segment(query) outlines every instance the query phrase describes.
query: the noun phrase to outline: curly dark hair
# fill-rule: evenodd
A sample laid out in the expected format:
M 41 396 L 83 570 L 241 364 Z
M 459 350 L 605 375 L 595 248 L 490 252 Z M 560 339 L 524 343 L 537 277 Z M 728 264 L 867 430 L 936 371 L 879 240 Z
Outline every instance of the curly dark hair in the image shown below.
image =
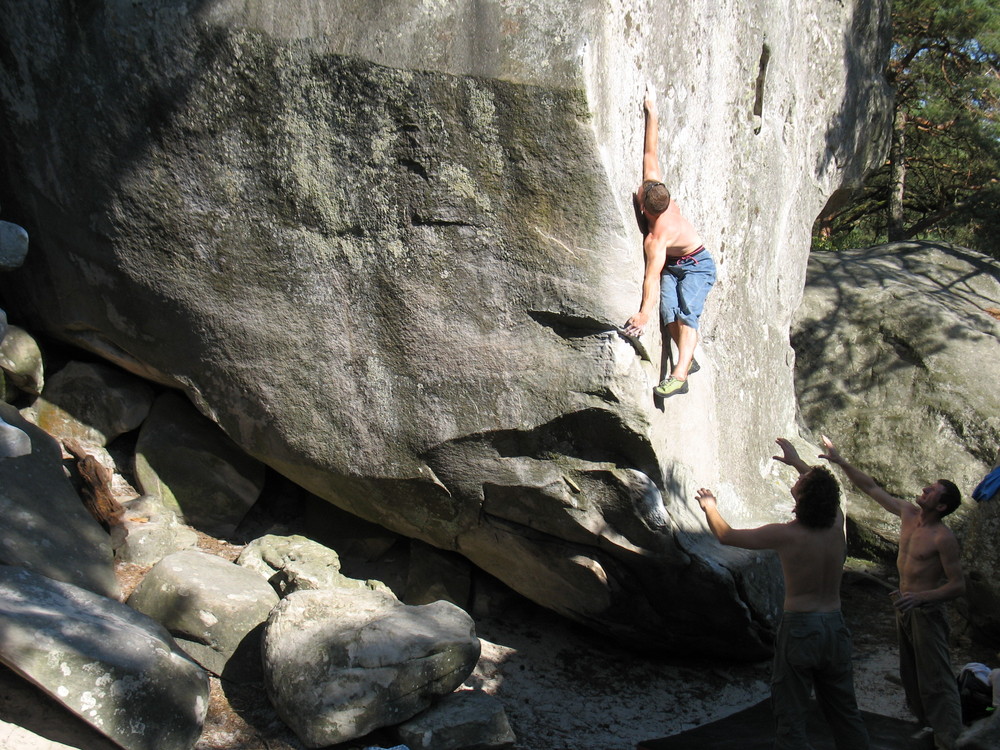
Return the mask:
M 798 496 L 795 508 L 795 516 L 806 527 L 819 529 L 828 528 L 833 524 L 840 506 L 840 486 L 830 470 L 822 466 L 814 466 L 800 476 L 798 484 Z
M 948 515 L 958 508 L 961 503 L 961 493 L 955 483 L 946 479 L 940 479 L 936 482 L 943 487 L 943 491 L 938 499 L 938 504 L 943 504 L 947 507 L 940 515 L 942 518 Z
M 664 212 L 669 205 L 671 198 L 670 192 L 662 182 L 650 180 L 643 181 L 641 189 L 641 196 L 642 204 L 650 213 L 658 215 Z

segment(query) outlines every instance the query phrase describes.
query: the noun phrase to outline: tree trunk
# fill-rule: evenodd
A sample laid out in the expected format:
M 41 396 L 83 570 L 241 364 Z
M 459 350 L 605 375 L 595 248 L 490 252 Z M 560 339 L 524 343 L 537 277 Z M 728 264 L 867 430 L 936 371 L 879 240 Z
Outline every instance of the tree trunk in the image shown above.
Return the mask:
M 890 151 L 891 179 L 888 200 L 888 224 L 887 228 L 888 238 L 890 242 L 905 240 L 903 205 L 905 190 L 906 167 L 904 150 L 905 142 L 905 129 L 907 121 L 907 114 L 900 107 L 895 114 Z

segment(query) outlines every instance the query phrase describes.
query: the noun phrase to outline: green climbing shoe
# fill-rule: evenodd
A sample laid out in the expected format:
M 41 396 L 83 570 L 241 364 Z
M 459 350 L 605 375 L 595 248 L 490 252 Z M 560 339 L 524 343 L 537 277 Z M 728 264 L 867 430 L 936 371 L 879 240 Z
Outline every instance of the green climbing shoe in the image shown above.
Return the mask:
M 687 381 L 678 379 L 671 375 L 654 388 L 654 393 L 662 398 L 666 398 L 676 394 L 688 393 L 688 386 Z

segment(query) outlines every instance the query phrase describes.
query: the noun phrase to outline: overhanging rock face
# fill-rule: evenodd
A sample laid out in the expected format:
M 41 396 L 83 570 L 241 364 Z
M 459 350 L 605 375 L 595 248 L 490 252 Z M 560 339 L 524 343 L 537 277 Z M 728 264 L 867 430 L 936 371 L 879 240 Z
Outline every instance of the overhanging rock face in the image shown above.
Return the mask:
M 791 503 L 769 460 L 774 436 L 795 431 L 788 324 L 802 293 L 810 223 L 829 196 L 881 155 L 887 93 L 880 76 L 888 11 L 879 4 L 744 3 L 510 2 L 403 3 L 386 13 L 370 2 L 154 2 L 71 11 L 0 0 L 5 25 L 0 31 L 4 200 L 33 235 L 26 267 L 1 279 L 10 308 L 24 322 L 81 345 L 151 379 L 180 387 L 244 449 L 333 503 L 385 526 L 462 554 L 542 604 L 594 626 L 665 649 L 699 648 L 750 657 L 765 653 L 780 602 L 780 578 L 770 557 L 721 549 L 710 539 L 692 498 L 697 485 L 713 486 L 738 525 L 784 517 Z M 642 93 L 647 81 L 658 91 L 664 176 L 721 265 L 702 325 L 701 370 L 686 396 L 655 404 L 651 392 L 663 367 L 658 333 L 633 346 L 614 331 L 638 308 L 643 256 L 628 197 L 640 178 Z

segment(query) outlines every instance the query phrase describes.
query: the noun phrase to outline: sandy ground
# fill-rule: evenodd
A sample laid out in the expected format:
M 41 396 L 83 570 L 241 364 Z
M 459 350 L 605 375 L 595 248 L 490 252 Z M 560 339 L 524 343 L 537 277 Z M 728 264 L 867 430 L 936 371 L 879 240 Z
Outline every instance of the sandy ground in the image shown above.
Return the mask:
M 483 643 L 482 658 L 465 686 L 483 689 L 501 699 L 518 739 L 515 750 L 629 750 L 642 740 L 674 734 L 733 713 L 766 698 L 769 665 L 654 658 L 628 650 L 529 604 L 520 601 L 504 608 L 504 617 L 479 618 L 476 629 Z M 853 573 L 844 576 L 843 605 L 855 639 L 856 687 L 861 708 L 894 717 L 909 719 L 896 675 L 893 619 L 885 588 L 866 575 Z M 0 747 L 4 750 L 111 750 L 112 744 L 20 678 L 5 670 L 0 673 Z M 303 747 L 271 710 L 260 686 L 236 687 L 213 680 L 210 713 L 196 750 L 298 750 Z M 970 642 L 956 621 L 953 656 L 956 671 L 968 661 L 996 662 L 996 652 Z M 376 735 L 339 746 L 335 750 L 394 746 L 389 734 Z M 885 570 L 873 571 L 884 578 Z

